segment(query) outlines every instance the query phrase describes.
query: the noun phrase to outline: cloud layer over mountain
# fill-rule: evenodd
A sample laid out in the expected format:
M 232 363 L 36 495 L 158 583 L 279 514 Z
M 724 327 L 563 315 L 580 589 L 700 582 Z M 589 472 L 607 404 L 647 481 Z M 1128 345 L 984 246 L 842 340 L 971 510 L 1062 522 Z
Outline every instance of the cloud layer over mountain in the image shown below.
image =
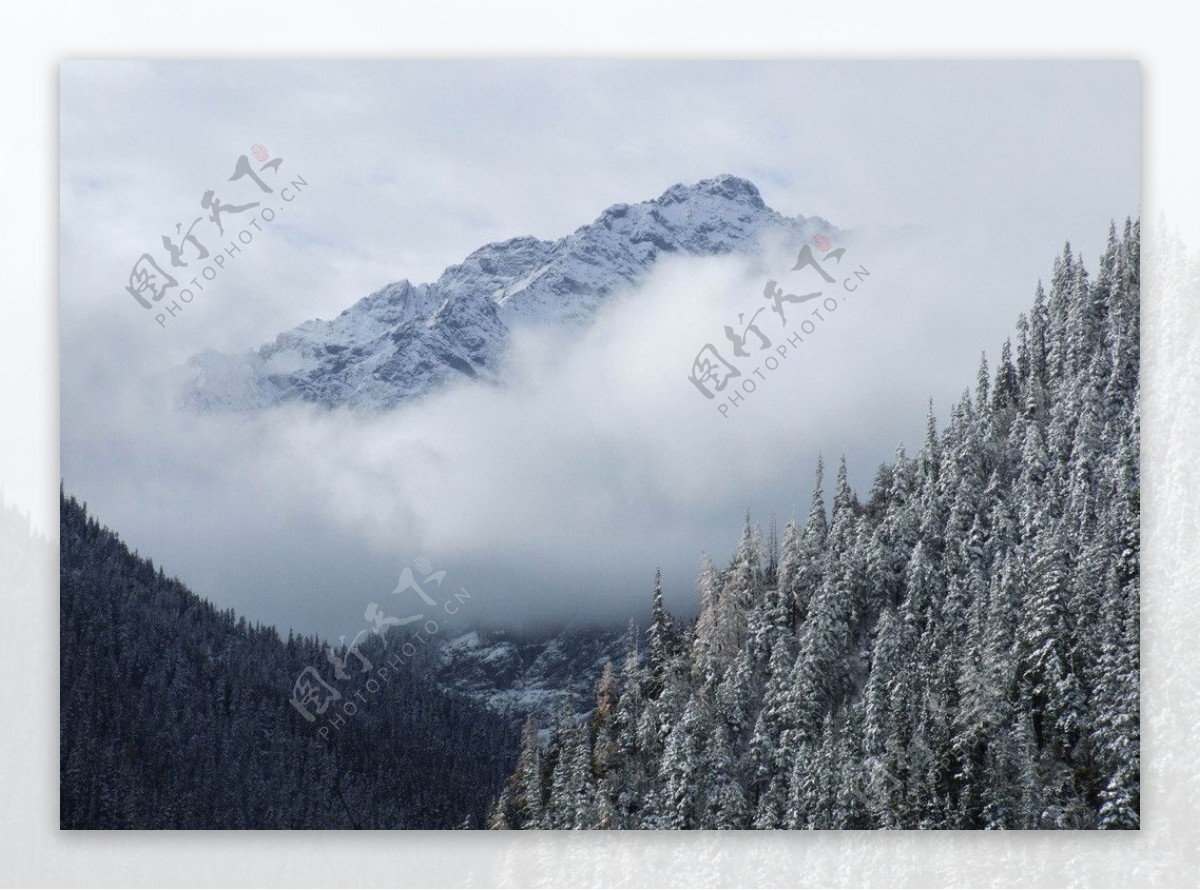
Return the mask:
M 994 352 L 1067 237 L 1092 261 L 1111 217 L 1137 212 L 1137 66 L 513 65 L 493 66 L 68 66 L 63 73 L 62 458 L 64 482 L 129 541 L 219 604 L 282 626 L 352 634 L 367 603 L 388 595 L 401 568 L 423 554 L 471 588 L 480 617 L 516 623 L 594 616 L 618 618 L 645 604 L 654 566 L 661 562 L 670 604 L 686 609 L 701 547 L 724 559 L 748 507 L 763 521 L 805 507 L 815 455 L 846 454 L 859 487 L 901 439 L 916 444 L 928 398 L 943 410 L 973 380 L 981 349 Z M 635 203 L 726 171 L 749 180 L 782 216 L 822 217 L 853 234 L 844 260 L 870 268 L 871 279 L 726 418 L 686 379 L 703 344 L 728 345 L 722 329 L 762 307 L 765 280 L 801 288 L 795 240 L 768 241 L 758 255 L 654 248 L 657 261 L 644 267 L 637 254 L 603 301 L 573 286 L 591 236 L 567 234 L 618 201 Z M 203 189 L 228 180 L 233 159 L 261 140 L 312 188 L 164 330 L 122 291 L 130 263 L 191 211 Z M 178 403 L 197 353 L 243 355 L 313 316 L 334 320 L 292 330 L 276 355 L 294 396 L 264 411 L 196 412 Z M 456 319 L 483 328 L 494 305 L 497 338 L 482 342 L 476 376 L 439 370 L 467 339 L 445 339 Z M 417 379 L 424 361 L 437 393 L 378 415 L 357 399 Z M 148 155 L 142 134 L 124 124 L 151 114 L 160 125 L 162 151 Z M 560 303 L 590 325 L 525 326 Z M 769 309 L 758 317 L 774 351 L 786 329 Z M 454 265 L 445 294 L 388 281 L 434 282 Z M 367 294 L 351 330 L 339 330 L 338 314 Z M 411 337 L 412 350 L 378 351 L 395 334 Z M 393 380 L 382 368 L 398 351 L 407 364 Z

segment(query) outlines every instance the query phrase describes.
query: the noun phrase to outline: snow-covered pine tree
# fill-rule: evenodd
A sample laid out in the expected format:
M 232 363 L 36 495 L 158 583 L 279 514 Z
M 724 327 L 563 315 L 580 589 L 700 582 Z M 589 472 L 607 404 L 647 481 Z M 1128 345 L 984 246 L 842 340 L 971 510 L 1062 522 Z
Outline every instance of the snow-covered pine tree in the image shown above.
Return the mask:
M 656 580 L 647 665 L 643 665 L 634 633 L 619 678 L 609 669 L 602 676 L 590 728 L 562 716 L 540 749 L 528 730 L 515 777 L 496 807 L 495 827 L 611 825 L 633 828 L 1135 828 L 1139 823 L 1139 387 L 1140 225 L 1132 220 L 1112 229 L 1094 277 L 1068 245 L 1054 262 L 1048 293 L 1039 282 L 1029 311 L 1017 319 L 1016 338 L 1002 343 L 993 373 L 981 359 L 973 393 L 963 393 L 940 432 L 930 406 L 924 444 L 912 459 L 901 449 L 878 470 L 865 505 L 853 494 L 843 460 L 830 516 L 826 517 L 820 459 L 805 523 L 788 522 L 775 561 L 774 531 L 765 553 L 749 515 L 724 572 L 704 558 L 697 583 L 699 614 L 686 626 L 667 615 Z

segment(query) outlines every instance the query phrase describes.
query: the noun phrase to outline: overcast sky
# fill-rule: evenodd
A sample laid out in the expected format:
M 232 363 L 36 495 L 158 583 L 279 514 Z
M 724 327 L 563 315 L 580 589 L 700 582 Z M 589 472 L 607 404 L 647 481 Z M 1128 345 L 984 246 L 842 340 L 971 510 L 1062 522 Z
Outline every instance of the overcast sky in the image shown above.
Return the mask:
M 1067 239 L 1093 270 L 1110 221 L 1139 213 L 1139 76 L 1134 63 L 503 63 L 68 63 L 62 67 L 62 469 L 65 485 L 136 548 L 219 604 L 287 629 L 354 634 L 367 601 L 384 601 L 402 567 L 423 555 L 473 591 L 473 616 L 504 624 L 640 614 L 658 563 L 673 607 L 690 610 L 700 551 L 727 560 L 746 509 L 762 522 L 805 513 L 817 452 L 834 468 L 843 452 L 860 491 L 901 441 L 918 446 L 930 398 L 940 418 L 974 376 L 982 349 L 994 365 L 997 350 Z M 556 239 L 591 221 L 608 205 L 654 198 L 669 186 L 731 172 L 756 182 L 769 206 L 864 233 L 853 258 L 872 270 L 868 285 L 727 420 L 685 381 L 696 348 L 758 295 L 756 269 L 736 258 L 663 264 L 640 290 L 609 306 L 580 343 L 534 332 L 514 342 L 510 385 L 500 389 L 458 388 L 377 419 L 294 407 L 253 417 L 197 417 L 175 406 L 181 367 L 198 351 L 250 349 L 309 318 L 330 317 L 389 281 L 427 282 L 486 242 L 527 234 Z M 196 217 L 205 190 L 231 201 L 233 163 L 258 143 L 283 162 L 278 173 L 309 185 L 165 330 L 123 290 L 132 264 L 144 252 L 161 255 L 160 237 Z

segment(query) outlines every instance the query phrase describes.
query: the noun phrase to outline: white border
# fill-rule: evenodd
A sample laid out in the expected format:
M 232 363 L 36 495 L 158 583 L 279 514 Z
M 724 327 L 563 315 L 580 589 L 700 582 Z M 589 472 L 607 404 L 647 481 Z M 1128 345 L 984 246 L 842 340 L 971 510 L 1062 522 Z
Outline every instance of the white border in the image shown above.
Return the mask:
M 313 0 L 102 4 L 80 1 L 8 6 L 0 61 L 0 160 L 6 175 L 0 227 L 7 260 L 0 267 L 0 417 L 0 479 L 8 500 L 31 512 L 34 523 L 54 535 L 58 473 L 57 219 L 58 62 L 71 58 L 721 57 L 736 58 L 1116 58 L 1142 61 L 1144 111 L 1144 220 L 1164 214 L 1194 248 L 1199 242 L 1194 96 L 1200 73 L 1194 28 L 1179 5 L 1092 3 L 1087 5 L 829 2 L 805 6 L 744 1 L 737 3 L 444 3 L 419 7 L 369 0 L 338 6 Z M 1199 768 L 1190 734 L 1195 725 L 1196 671 L 1196 605 L 1188 587 L 1197 564 L 1196 474 L 1160 476 L 1195 442 L 1154 440 L 1166 415 L 1175 431 L 1195 427 L 1196 384 L 1169 375 L 1181 356 L 1159 355 L 1154 366 L 1167 378 L 1145 373 L 1146 615 L 1144 636 L 1147 732 L 1142 832 L 1122 835 L 710 835 L 562 836 L 485 833 L 226 833 L 66 833 L 57 831 L 57 591 L 0 591 L 9 667 L 0 702 L 5 721 L 0 767 L 0 880 L 16 885 L 223 886 L 391 885 L 400 886 L 1054 885 L 1196 885 L 1200 878 Z M 1195 312 L 1168 317 L 1146 304 L 1147 347 L 1152 326 L 1185 323 Z

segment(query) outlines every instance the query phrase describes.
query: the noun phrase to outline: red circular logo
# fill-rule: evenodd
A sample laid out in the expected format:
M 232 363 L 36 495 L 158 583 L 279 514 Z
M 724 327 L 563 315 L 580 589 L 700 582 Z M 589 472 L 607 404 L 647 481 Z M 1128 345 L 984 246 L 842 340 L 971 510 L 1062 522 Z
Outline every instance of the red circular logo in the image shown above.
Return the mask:
M 260 161 L 265 161 L 269 158 L 269 153 L 263 145 L 259 144 L 255 144 L 252 148 L 251 151 L 255 158 Z
M 823 234 L 818 234 L 813 239 L 814 244 L 822 251 L 828 251 L 832 245 L 830 239 Z

